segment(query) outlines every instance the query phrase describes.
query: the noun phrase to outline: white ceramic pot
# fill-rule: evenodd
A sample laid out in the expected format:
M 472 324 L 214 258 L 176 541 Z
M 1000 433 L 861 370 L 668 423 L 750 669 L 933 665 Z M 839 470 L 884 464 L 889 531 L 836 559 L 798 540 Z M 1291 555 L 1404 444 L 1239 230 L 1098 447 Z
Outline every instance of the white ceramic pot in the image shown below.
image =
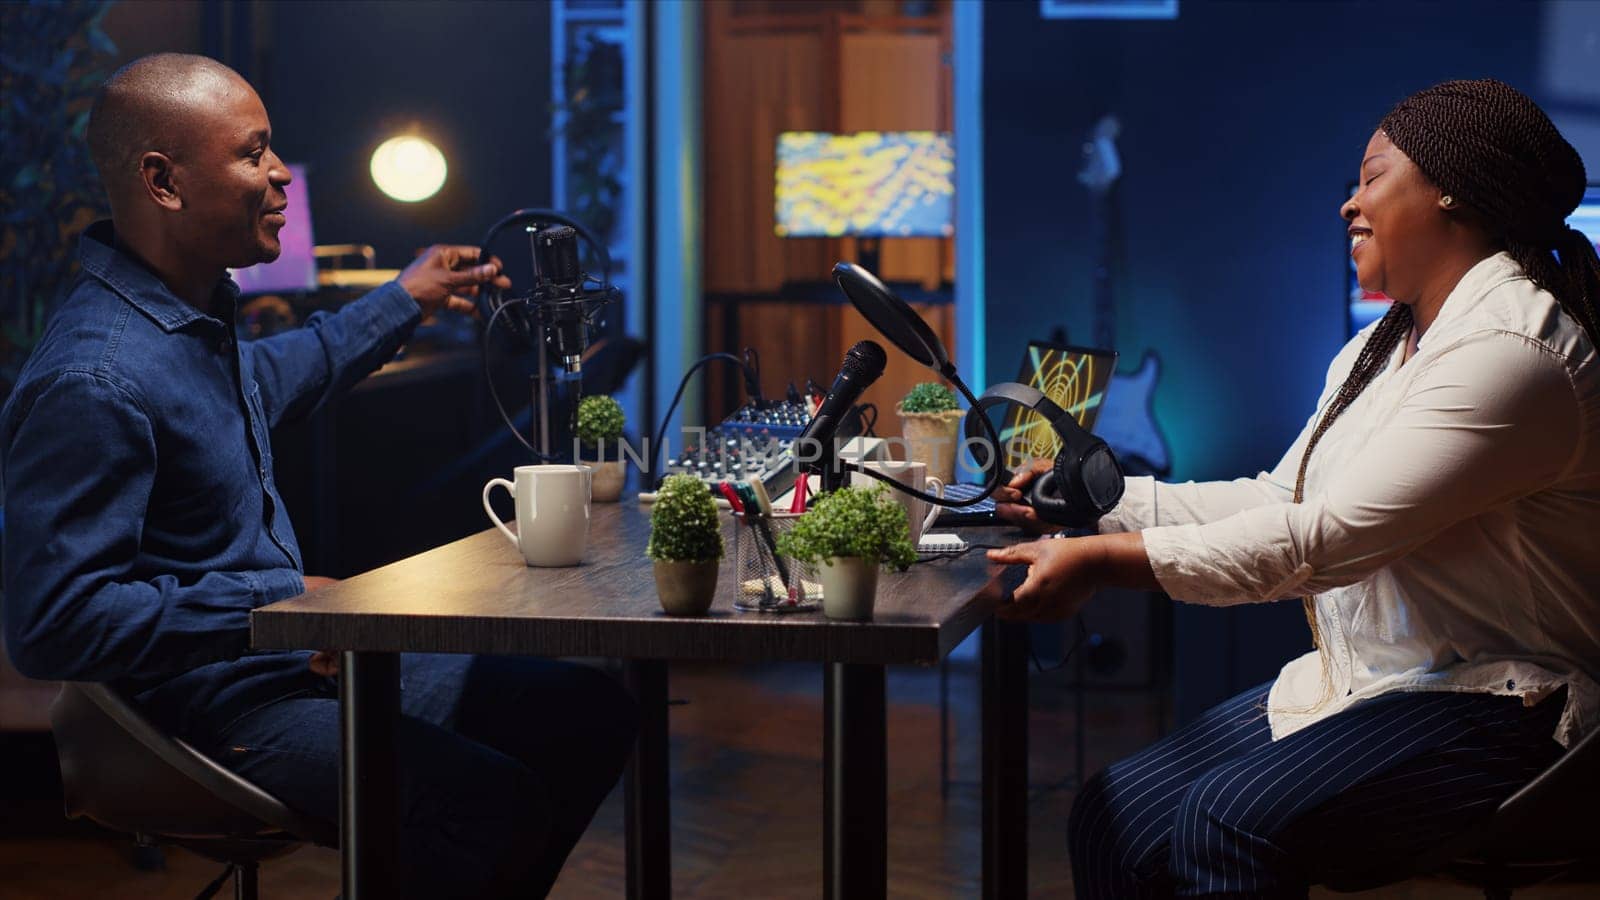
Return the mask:
M 593 461 L 583 459 L 582 464 L 593 468 L 592 498 L 593 502 L 617 502 L 621 497 L 626 477 L 626 464 L 621 460 Z
M 874 561 L 859 557 L 837 557 L 824 560 L 818 570 L 822 587 L 824 614 L 831 619 L 859 621 L 872 619 L 878 580 L 879 565 Z
M 719 569 L 719 559 L 699 561 L 678 561 L 656 560 L 653 566 L 658 595 L 662 608 L 667 614 L 677 616 L 694 616 L 706 614 L 715 596 Z
M 908 413 L 898 407 L 909 460 L 924 463 L 927 467 L 927 475 L 947 485 L 954 482 L 956 458 L 959 451 L 959 430 L 964 413 L 958 409 L 935 413 Z

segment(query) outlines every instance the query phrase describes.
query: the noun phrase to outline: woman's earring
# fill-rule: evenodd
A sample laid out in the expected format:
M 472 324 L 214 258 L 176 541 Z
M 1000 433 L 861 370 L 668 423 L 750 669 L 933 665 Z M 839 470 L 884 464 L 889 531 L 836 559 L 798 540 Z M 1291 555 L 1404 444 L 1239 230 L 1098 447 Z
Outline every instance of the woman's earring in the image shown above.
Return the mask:
M 1455 207 L 1455 199 L 1450 195 L 1445 195 L 1441 197 L 1440 204 L 1444 209 L 1451 209 Z

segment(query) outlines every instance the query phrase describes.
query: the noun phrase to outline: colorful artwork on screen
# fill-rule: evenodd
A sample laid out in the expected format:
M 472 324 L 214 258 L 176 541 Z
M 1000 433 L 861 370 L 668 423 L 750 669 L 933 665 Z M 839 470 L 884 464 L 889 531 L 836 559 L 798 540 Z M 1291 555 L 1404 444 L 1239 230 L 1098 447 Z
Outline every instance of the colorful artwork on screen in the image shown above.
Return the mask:
M 954 152 L 949 134 L 934 132 L 865 132 L 850 134 L 787 132 L 779 135 L 776 172 L 776 234 L 787 237 L 884 237 L 949 236 L 953 234 Z

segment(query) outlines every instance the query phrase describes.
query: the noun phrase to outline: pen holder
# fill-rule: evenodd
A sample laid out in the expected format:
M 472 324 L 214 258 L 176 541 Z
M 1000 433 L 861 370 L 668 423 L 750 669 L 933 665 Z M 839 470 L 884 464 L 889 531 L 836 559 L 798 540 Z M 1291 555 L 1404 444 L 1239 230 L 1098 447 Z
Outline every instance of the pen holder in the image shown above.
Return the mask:
M 822 594 L 820 576 L 815 565 L 784 557 L 780 561 L 773 546 L 779 534 L 793 527 L 800 517 L 798 513 L 775 513 L 769 517 L 749 517 L 741 512 L 733 515 L 737 589 L 733 605 L 738 610 L 768 612 L 790 612 L 819 610 Z

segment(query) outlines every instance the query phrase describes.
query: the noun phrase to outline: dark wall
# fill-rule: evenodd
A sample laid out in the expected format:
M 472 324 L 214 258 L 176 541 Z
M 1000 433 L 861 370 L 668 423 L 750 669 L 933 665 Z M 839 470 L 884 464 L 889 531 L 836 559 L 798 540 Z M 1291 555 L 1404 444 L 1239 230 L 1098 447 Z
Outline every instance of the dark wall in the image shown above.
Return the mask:
M 1345 340 L 1345 243 L 1337 210 L 1375 125 L 1393 103 L 1411 91 L 1451 77 L 1498 77 L 1547 102 L 1535 81 L 1540 7 L 1534 4 L 1184 3 L 1175 22 L 1042 21 L 1036 2 L 986 4 L 984 70 L 989 380 L 1011 379 L 1024 341 L 1062 322 L 1081 343 L 1092 339 L 1089 194 L 1076 180 L 1084 136 L 1100 114 L 1113 112 L 1122 120 L 1120 198 L 1128 262 L 1120 274 L 1119 345 L 1126 368 L 1148 347 L 1160 351 L 1165 368 L 1154 398 L 1157 418 L 1171 444 L 1177 479 L 1232 478 L 1272 467 L 1312 411 L 1328 362 Z M 1180 720 L 1235 691 L 1273 677 L 1284 661 L 1310 647 L 1298 602 L 1218 611 L 1179 604 L 1176 637 Z
M 306 163 L 317 243 L 366 243 L 376 247 L 379 267 L 402 268 L 420 247 L 439 241 L 476 243 L 494 221 L 519 206 L 546 206 L 550 195 L 549 4 L 541 2 L 352 2 L 271 4 L 262 24 L 263 68 L 256 80 L 271 114 L 276 149 L 286 161 Z M 386 138 L 414 129 L 441 148 L 450 170 L 444 187 L 435 197 L 417 204 L 400 203 L 382 194 L 373 183 L 368 168 L 372 151 Z
M 437 242 L 477 243 L 492 223 L 520 206 L 550 205 L 550 8 L 543 2 L 396 2 L 280 3 L 257 5 L 254 78 L 272 117 L 275 148 L 286 161 L 305 163 L 316 242 L 372 244 L 382 268 L 403 268 L 421 247 Z M 288 429 L 278 435 L 280 479 L 309 564 L 322 574 L 349 575 L 486 527 L 476 494 L 484 480 L 525 461 L 489 407 L 474 364 L 461 372 L 441 363 L 429 375 L 398 387 L 371 381 L 338 407 L 332 449 L 309 451 L 305 434 Z M 368 171 L 372 152 L 381 141 L 412 129 L 436 143 L 450 167 L 441 193 L 416 205 L 392 200 L 377 190 Z M 320 504 L 311 494 L 314 471 L 334 480 Z
M 205 53 L 205 8 L 198 3 L 151 2 L 142 3 L 114 2 L 106 12 L 102 23 L 104 31 L 116 46 L 117 56 L 108 66 L 108 71 L 149 53 L 160 52 Z
M 494 221 L 518 206 L 545 206 L 550 198 L 550 6 L 545 2 L 394 0 L 379 2 L 225 4 L 212 2 L 118 2 L 111 7 L 104 25 L 119 51 L 113 67 L 151 51 L 206 52 L 238 68 L 258 88 L 272 117 L 275 147 L 287 161 L 307 164 L 315 236 L 319 243 L 367 243 L 376 247 L 381 268 L 402 268 L 418 248 L 437 241 L 476 242 Z M 368 168 L 372 151 L 386 138 L 414 129 L 443 149 L 450 170 L 441 193 L 417 205 L 386 198 L 373 184 Z M 245 59 L 238 48 L 253 45 Z

